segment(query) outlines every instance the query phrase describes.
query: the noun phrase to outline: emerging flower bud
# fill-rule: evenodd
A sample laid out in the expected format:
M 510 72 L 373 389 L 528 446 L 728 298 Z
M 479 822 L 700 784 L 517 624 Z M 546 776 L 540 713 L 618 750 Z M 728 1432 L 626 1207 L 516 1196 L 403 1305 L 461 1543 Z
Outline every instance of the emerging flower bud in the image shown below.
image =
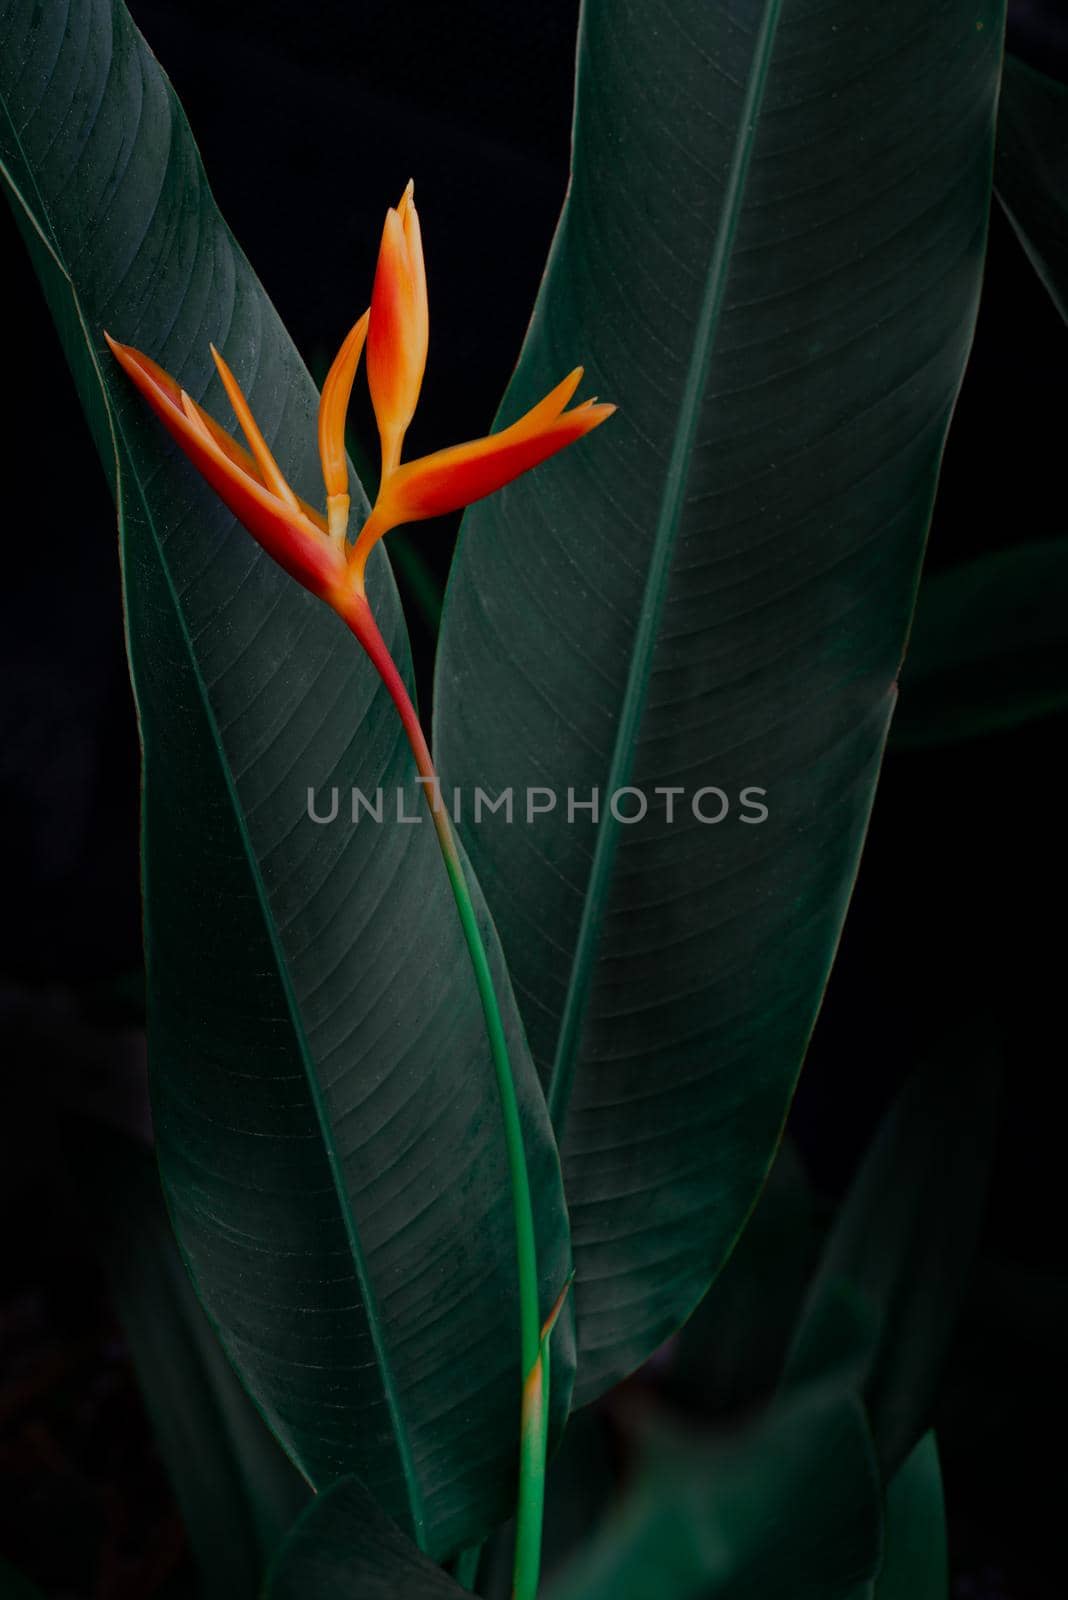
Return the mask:
M 417 405 L 427 358 L 428 342 L 428 308 L 425 270 L 419 223 L 413 197 L 414 185 L 410 181 L 396 210 L 388 211 L 384 226 L 372 296 L 367 344 L 368 381 L 381 440 L 383 477 L 387 476 L 399 463 L 403 440 Z

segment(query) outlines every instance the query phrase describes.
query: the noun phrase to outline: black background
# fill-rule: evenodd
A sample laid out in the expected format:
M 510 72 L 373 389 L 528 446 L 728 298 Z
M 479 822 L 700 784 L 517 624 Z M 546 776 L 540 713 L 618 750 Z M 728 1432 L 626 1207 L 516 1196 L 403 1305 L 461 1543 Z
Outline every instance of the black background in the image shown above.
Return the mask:
M 140 941 L 137 849 L 138 751 L 123 648 L 113 511 L 37 288 L 7 214 L 0 216 L 5 287 L 0 801 L 4 846 L 0 1011 L 4 1052 L 4 1264 L 0 1306 L 0 1548 L 56 1594 L 135 1600 L 157 1593 L 182 1557 L 182 1538 L 87 1241 L 66 1211 L 40 1108 L 54 1080 L 107 1075 L 112 1052 L 136 1023 Z M 901 1076 L 969 1019 L 1003 1048 L 1008 1082 L 981 1270 L 1006 1267 L 1047 1291 L 1046 1321 L 986 1314 L 980 1288 L 967 1309 L 945 1384 L 944 1444 L 956 1594 L 1043 1600 L 1062 1591 L 1056 1548 L 1068 1481 L 1061 1358 L 1068 1330 L 1063 1247 L 1062 1016 L 1063 719 L 1002 736 L 888 760 L 853 908 L 794 1114 L 793 1127 L 819 1192 L 838 1195 Z M 429 372 L 411 444 L 416 452 L 487 430 L 518 350 L 566 183 L 577 3 L 412 0 L 132 1 L 130 8 L 182 97 L 220 205 L 309 363 L 321 365 L 367 300 L 382 214 L 414 175 L 428 258 L 432 325 Z M 975 350 L 949 445 L 929 556 L 932 570 L 1017 541 L 1064 535 L 1064 392 L 1068 335 L 997 213 Z M 1068 26 L 1050 3 L 1014 5 L 1010 44 L 1043 70 L 1068 79 Z M 430 524 L 417 534 L 418 547 L 439 574 L 446 571 L 453 527 Z M 423 680 L 430 646 L 415 628 Z

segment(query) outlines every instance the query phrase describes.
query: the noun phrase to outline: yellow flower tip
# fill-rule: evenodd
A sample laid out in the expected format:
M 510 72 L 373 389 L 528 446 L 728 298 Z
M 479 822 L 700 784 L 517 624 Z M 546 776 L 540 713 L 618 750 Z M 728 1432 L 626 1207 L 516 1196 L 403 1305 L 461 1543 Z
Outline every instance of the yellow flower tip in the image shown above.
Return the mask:
M 572 1269 L 556 1299 L 541 1329 L 540 1340 L 542 1350 L 551 1336 L 559 1319 L 575 1278 L 575 1270 Z
M 414 178 L 409 180 L 396 209 L 398 215 L 403 223 L 409 209 L 414 209 Z
M 368 309 L 357 321 L 347 335 L 323 384 L 318 415 L 318 438 L 320 458 L 328 501 L 334 497 L 348 496 L 348 469 L 345 448 L 345 427 L 352 386 L 364 346 L 370 313 Z
M 563 416 L 569 403 L 584 375 L 584 367 L 577 367 L 513 426 L 521 428 L 524 434 L 532 436 L 540 432 Z
M 246 399 L 232 371 L 213 343 L 209 348 L 230 402 L 267 488 L 293 510 L 299 510 L 299 502 L 274 458 L 253 415 Z
M 347 492 L 339 492 L 328 495 L 327 507 L 328 513 L 328 531 L 331 539 L 342 548 L 346 539 L 350 506 L 350 497 Z

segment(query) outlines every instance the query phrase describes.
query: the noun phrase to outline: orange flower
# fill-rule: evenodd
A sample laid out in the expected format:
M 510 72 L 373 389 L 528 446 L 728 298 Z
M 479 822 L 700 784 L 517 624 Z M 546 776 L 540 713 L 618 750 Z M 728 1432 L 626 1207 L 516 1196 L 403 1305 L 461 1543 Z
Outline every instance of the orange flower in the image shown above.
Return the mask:
M 233 373 L 212 345 L 212 354 L 249 448 L 243 448 L 149 357 L 104 335 L 115 357 L 184 452 L 252 535 L 292 576 L 339 611 L 353 627 L 366 610 L 363 579 L 370 549 L 391 527 L 453 511 L 495 491 L 603 422 L 616 407 L 588 401 L 568 411 L 566 407 L 583 375 L 580 367 L 515 423 L 495 434 L 402 463 L 403 440 L 418 401 L 427 354 L 428 328 L 426 281 L 418 218 L 410 183 L 396 210 L 387 212 L 370 307 L 349 332 L 322 387 L 317 434 L 327 502 L 326 518 L 294 494 L 265 441 Z M 366 342 L 369 386 L 381 440 L 382 468 L 378 498 L 354 545 L 346 540 L 350 504 L 344 434 L 351 387 Z

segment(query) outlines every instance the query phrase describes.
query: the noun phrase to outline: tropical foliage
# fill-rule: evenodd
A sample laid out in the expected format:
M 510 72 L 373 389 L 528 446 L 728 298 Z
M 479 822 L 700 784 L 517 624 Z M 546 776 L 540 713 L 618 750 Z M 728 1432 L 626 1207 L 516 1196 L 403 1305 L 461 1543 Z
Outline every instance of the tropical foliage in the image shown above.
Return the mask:
M 1014 726 L 1065 707 L 1061 541 L 1023 543 L 918 585 L 944 450 L 973 339 L 994 190 L 1056 306 L 1068 305 L 1064 91 L 1004 55 L 1001 0 L 903 0 L 893 9 L 785 0 L 583 0 L 571 184 L 515 375 L 489 438 L 407 462 L 400 455 L 426 362 L 425 279 L 412 191 L 389 214 L 379 262 L 360 265 L 370 306 L 318 390 L 215 203 L 179 101 L 120 0 L 0 0 L 0 171 L 117 502 L 130 667 L 143 749 L 142 847 L 150 1073 L 162 1200 L 144 1151 L 80 1123 L 72 1138 L 134 1356 L 208 1595 L 412 1597 L 502 1592 L 518 1495 L 515 1593 L 533 1596 L 547 1433 L 546 1584 L 552 1600 L 946 1599 L 949 1579 L 934 1398 L 980 1228 L 996 1130 L 998 1063 L 982 1039 L 959 1029 L 917 1064 L 834 1218 L 823 1227 L 784 1127 L 849 906 L 887 741 L 918 749 Z M 432 739 L 416 711 L 405 615 L 381 534 L 470 501 L 437 634 Z M 593 1407 L 654 1357 L 710 1415 L 629 1420 L 626 1472 L 608 1468 Z M 345 461 L 345 410 L 362 350 L 383 445 L 377 495 Z M 597 401 L 570 405 L 578 360 Z M 233 409 L 252 453 L 229 437 Z

